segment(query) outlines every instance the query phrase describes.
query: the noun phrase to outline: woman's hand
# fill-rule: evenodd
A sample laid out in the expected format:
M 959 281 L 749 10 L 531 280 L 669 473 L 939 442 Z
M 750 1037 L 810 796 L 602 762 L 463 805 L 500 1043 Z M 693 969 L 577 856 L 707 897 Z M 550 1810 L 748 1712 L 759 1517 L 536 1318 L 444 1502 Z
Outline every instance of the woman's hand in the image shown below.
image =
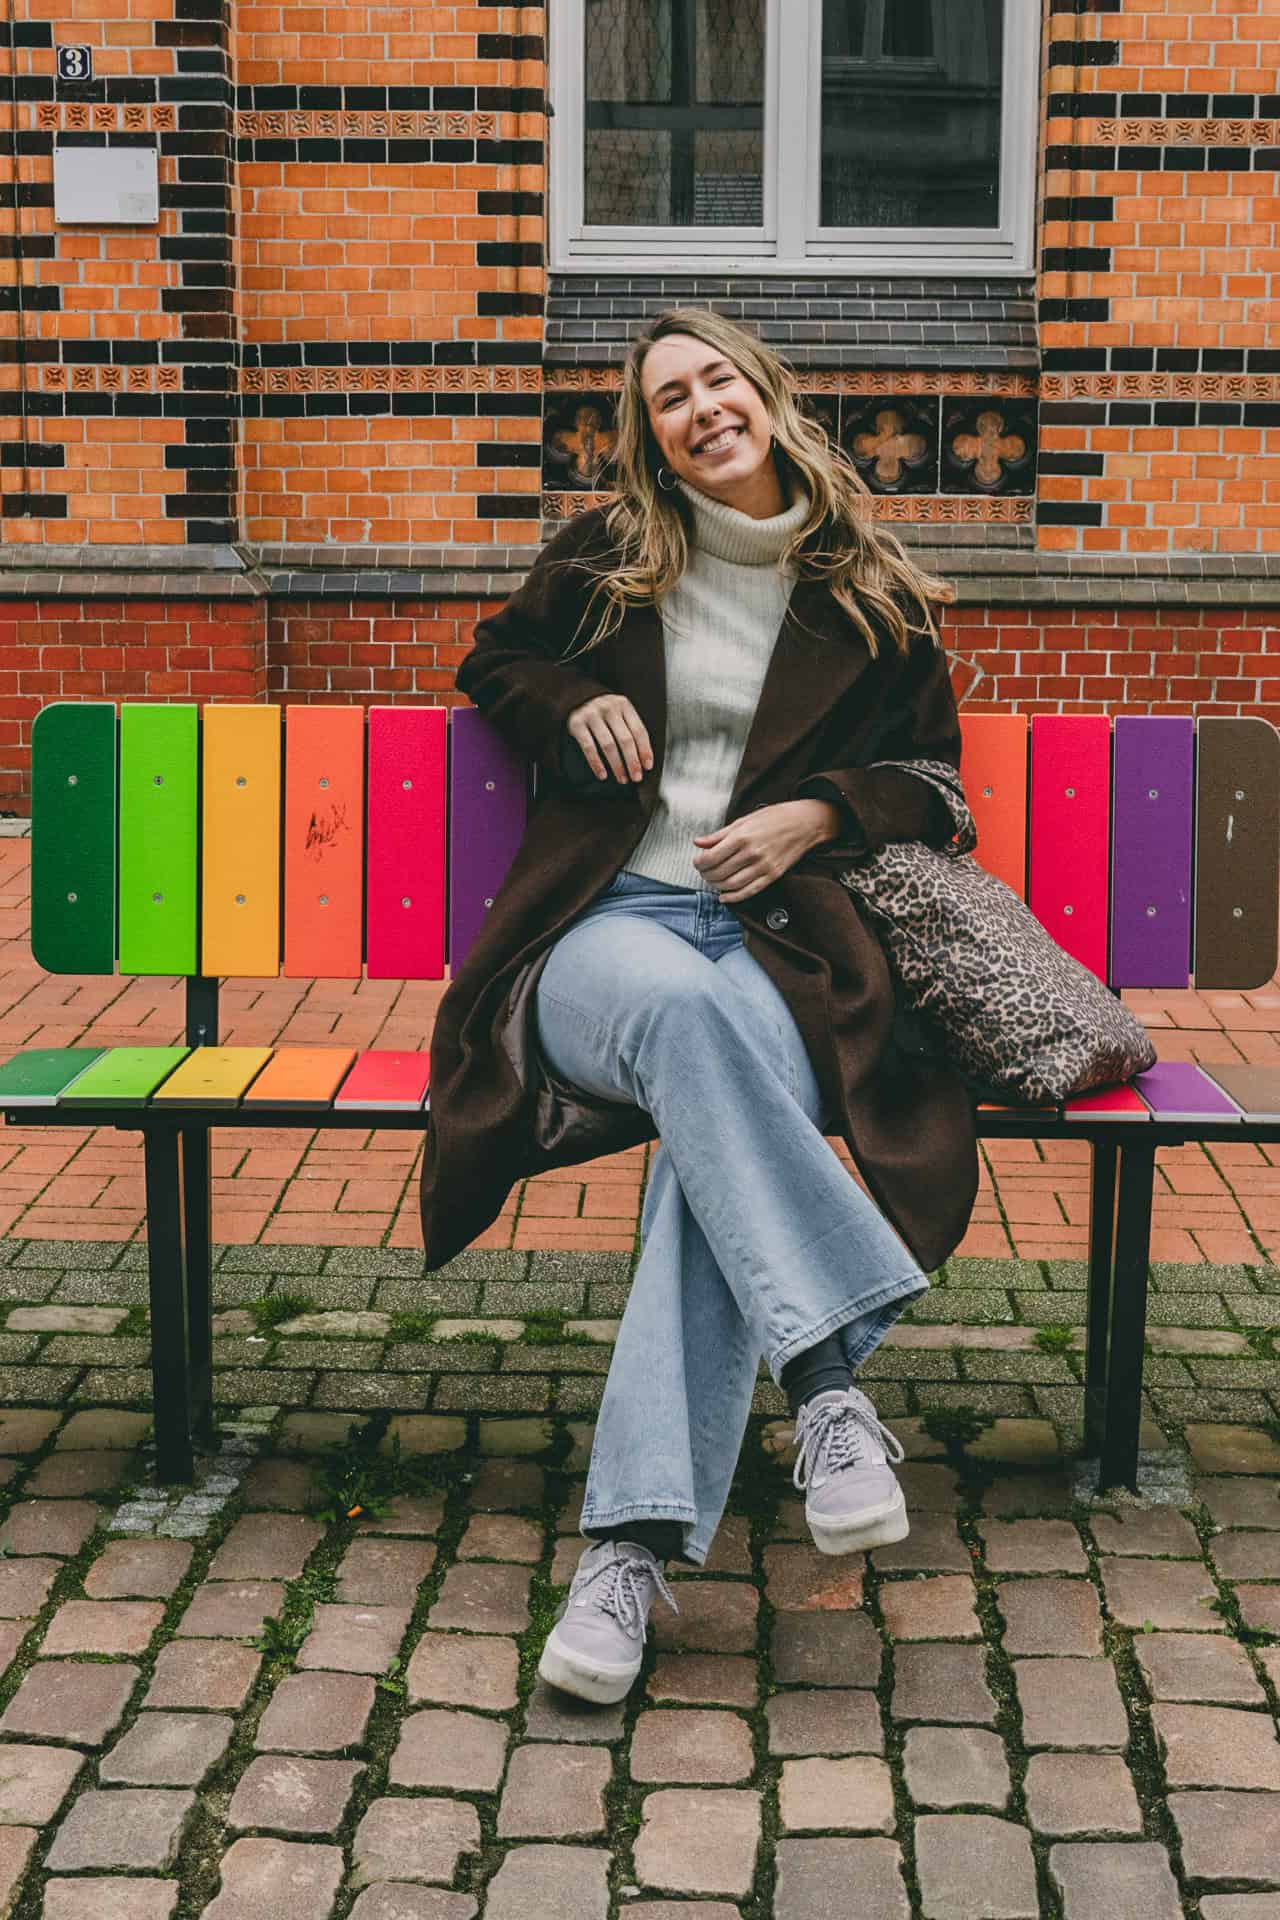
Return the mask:
M 606 779 L 611 771 L 618 782 L 639 781 L 654 765 L 651 744 L 643 722 L 632 704 L 624 695 L 609 694 L 596 697 L 571 712 L 566 723 L 568 731 L 580 748 L 590 768 L 598 779 Z
M 705 851 L 694 857 L 693 865 L 725 904 L 731 905 L 759 893 L 788 870 L 811 849 L 838 837 L 842 817 L 833 802 L 805 799 L 765 806 L 712 833 L 695 837 L 694 844 Z

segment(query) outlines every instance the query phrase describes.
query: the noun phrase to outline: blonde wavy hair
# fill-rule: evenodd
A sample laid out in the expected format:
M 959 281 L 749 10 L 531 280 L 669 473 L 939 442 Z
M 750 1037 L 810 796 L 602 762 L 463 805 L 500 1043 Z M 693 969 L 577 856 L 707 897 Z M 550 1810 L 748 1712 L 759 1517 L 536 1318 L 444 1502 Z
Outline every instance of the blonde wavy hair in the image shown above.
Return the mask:
M 941 645 L 931 608 L 955 599 L 954 586 L 916 567 L 894 535 L 871 519 L 871 493 L 845 453 L 831 444 L 821 426 L 799 410 L 790 369 L 779 356 L 744 329 L 711 309 L 677 308 L 662 313 L 633 341 L 624 369 L 617 423 L 616 498 L 606 511 L 606 531 L 622 558 L 603 573 L 584 560 L 597 579 L 574 640 L 595 616 L 594 628 L 574 653 L 586 652 L 615 633 L 629 607 L 657 602 L 679 579 L 687 566 L 692 515 L 680 491 L 658 486 L 661 459 L 641 385 L 646 355 L 658 341 L 675 334 L 693 337 L 729 359 L 755 387 L 767 411 L 784 492 L 802 490 L 809 498 L 809 513 L 781 556 L 802 579 L 825 580 L 875 656 L 882 631 L 904 655 L 913 635 L 927 633 Z

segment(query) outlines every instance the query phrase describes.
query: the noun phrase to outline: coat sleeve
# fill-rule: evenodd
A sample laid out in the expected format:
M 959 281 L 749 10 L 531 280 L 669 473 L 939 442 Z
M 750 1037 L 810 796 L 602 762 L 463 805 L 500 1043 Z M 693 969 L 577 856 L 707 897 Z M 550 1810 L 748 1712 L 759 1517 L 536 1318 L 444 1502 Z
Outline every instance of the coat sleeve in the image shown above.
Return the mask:
M 559 657 L 571 647 L 592 586 L 587 554 L 604 516 L 590 513 L 561 531 L 540 554 L 524 581 L 498 611 L 477 623 L 473 649 L 457 671 L 456 683 L 513 749 L 549 768 L 560 770 L 567 716 L 582 704 L 613 689 Z
M 955 832 L 951 815 L 940 795 L 926 783 L 895 769 L 849 764 L 815 772 L 798 785 L 796 798 L 820 798 L 836 803 L 842 817 L 840 848 L 861 852 L 874 851 L 890 841 L 921 840 L 935 846 L 944 844 Z M 869 741 L 860 747 L 860 760 L 931 759 L 960 768 L 961 733 L 945 650 L 927 634 L 913 637 L 910 650 L 884 695 L 885 710 Z

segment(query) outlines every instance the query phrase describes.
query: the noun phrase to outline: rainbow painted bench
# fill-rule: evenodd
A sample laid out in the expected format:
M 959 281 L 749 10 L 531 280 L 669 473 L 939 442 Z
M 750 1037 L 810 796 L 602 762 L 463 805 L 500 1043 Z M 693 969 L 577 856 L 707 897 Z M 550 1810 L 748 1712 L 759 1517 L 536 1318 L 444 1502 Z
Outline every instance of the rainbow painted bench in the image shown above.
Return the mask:
M 225 977 L 441 979 L 466 953 L 519 844 L 533 791 L 529 771 L 473 709 L 127 705 L 63 703 L 44 709 L 34 726 L 32 950 L 50 972 L 182 976 L 187 986 L 183 1045 L 26 1050 L 0 1069 L 0 1114 L 18 1122 L 140 1130 L 144 1139 L 156 1438 L 161 1479 L 191 1479 L 193 1439 L 207 1429 L 212 1404 L 210 1131 L 216 1126 L 424 1127 L 429 1097 L 427 1052 L 219 1045 L 218 984 Z M 985 863 L 1024 895 L 1058 940 L 1114 987 L 1257 989 L 1275 972 L 1280 862 L 1280 736 L 1263 720 L 977 716 L 965 720 L 965 776 Z M 1280 1140 L 1280 1070 L 1166 1063 L 1122 1087 L 1050 1109 L 979 1108 L 984 1137 L 1085 1138 L 1093 1144 L 1085 1411 L 1086 1449 L 1100 1454 L 1102 1485 L 1135 1484 L 1155 1150 L 1189 1140 Z

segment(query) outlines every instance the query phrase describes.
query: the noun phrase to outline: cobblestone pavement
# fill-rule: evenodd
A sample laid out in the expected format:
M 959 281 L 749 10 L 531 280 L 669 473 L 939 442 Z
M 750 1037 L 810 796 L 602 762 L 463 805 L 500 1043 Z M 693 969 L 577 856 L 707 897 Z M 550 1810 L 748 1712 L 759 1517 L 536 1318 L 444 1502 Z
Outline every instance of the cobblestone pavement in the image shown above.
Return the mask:
M 905 1444 L 910 1539 L 871 1555 L 824 1560 L 808 1544 L 775 1390 L 763 1380 L 729 1511 L 707 1569 L 675 1571 L 676 1616 L 659 1604 L 642 1677 L 623 1708 L 575 1710 L 536 1683 L 536 1656 L 581 1547 L 575 1530 L 596 1402 L 630 1261 L 615 1254 L 474 1252 L 425 1282 L 395 1250 L 225 1247 L 217 1265 L 219 1434 L 192 1490 L 155 1488 L 147 1456 L 145 1285 L 137 1247 L 33 1241 L 0 1245 L 0 1514 L 0 1914 L 26 1920 L 151 1920 L 208 1913 L 216 1920 L 683 1920 L 1276 1920 L 1280 1912 L 1280 1378 L 1272 1349 L 1280 1287 L 1275 1266 L 1155 1268 L 1141 1499 L 1096 1500 L 1078 1447 L 1080 1270 L 1069 1263 L 955 1261 L 868 1371 L 867 1386 Z
M 218 1130 L 213 1136 L 215 1228 L 220 1238 L 247 1244 L 418 1247 L 417 1176 L 422 1141 L 412 1133 L 282 1129 Z M 48 976 L 33 961 L 28 946 L 29 842 L 0 838 L 0 1058 L 23 1046 L 171 1044 L 181 1040 L 183 983 L 167 979 Z M 143 1189 L 139 1138 L 125 1131 L 27 1127 L 0 1130 L 0 1234 L 45 1240 L 131 1241 L 142 1231 Z M 1243 1145 L 1163 1150 L 1157 1158 L 1152 1254 L 1159 1261 L 1247 1263 L 1280 1258 L 1280 1148 Z M 222 1038 L 225 1043 L 424 1047 L 444 988 L 440 982 L 265 980 L 230 982 L 222 991 Z M 1085 1257 L 1088 1207 L 1088 1148 L 1083 1142 L 986 1142 L 981 1187 L 964 1255 L 1059 1260 Z M 631 1252 L 649 1150 L 641 1148 L 522 1183 L 477 1247 Z M 1162 1059 L 1280 1063 L 1280 980 L 1257 994 L 1133 993 L 1124 998 L 1151 1029 Z

